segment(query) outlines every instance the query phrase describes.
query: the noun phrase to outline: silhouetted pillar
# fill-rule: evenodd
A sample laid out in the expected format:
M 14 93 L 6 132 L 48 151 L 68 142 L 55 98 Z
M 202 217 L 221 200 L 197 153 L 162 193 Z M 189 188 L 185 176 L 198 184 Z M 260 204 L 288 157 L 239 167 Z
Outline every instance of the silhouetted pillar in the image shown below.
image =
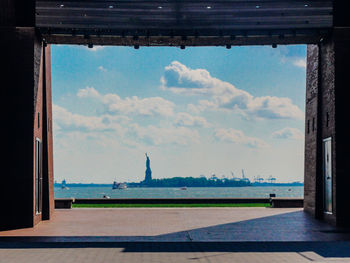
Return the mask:
M 32 226 L 42 219 L 49 218 L 52 203 L 46 198 L 52 191 L 47 182 L 52 181 L 52 164 L 48 164 L 52 157 L 52 150 L 48 149 L 52 143 L 51 132 L 47 134 L 47 120 L 51 118 L 51 90 L 50 78 L 44 81 L 46 73 L 49 72 L 49 59 L 49 49 L 44 48 L 43 44 L 36 32 L 35 25 L 35 0 L 24 1 L 6 0 L 0 0 L 0 44 L 2 69 L 1 76 L 1 84 L 3 115 L 2 128 L 5 132 L 2 145 L 3 152 L 1 177 L 0 181 L 1 191 L 1 205 L 0 228 L 7 229 Z M 35 143 L 36 137 L 42 141 L 43 152 L 47 149 L 42 165 L 43 171 L 43 213 L 38 215 L 35 211 Z
M 349 208 L 350 194 L 349 190 L 350 182 L 350 175 L 348 171 L 348 154 L 350 147 L 348 136 L 350 132 L 348 121 L 348 107 L 349 103 L 347 95 L 349 86 L 350 52 L 350 31 L 348 15 L 341 1 L 334 1 L 334 28 L 329 37 L 324 39 L 317 45 L 309 45 L 307 55 L 307 74 L 305 138 L 305 178 L 304 209 L 316 217 L 340 226 L 350 225 L 350 215 Z M 324 146 L 324 141 L 331 138 L 331 164 L 332 168 L 331 179 L 332 186 L 331 191 L 332 203 L 332 213 L 325 211 L 326 180 L 324 173 L 326 156 Z

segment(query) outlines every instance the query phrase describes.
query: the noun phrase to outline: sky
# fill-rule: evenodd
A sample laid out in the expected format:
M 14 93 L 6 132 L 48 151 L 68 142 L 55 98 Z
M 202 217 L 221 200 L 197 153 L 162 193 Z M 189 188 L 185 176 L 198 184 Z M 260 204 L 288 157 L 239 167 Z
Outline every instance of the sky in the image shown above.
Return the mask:
M 138 182 L 144 179 L 145 171 L 146 151 L 150 158 L 153 178 L 213 176 L 230 178 L 241 176 L 242 169 L 252 181 L 257 175 L 266 178 L 271 175 L 277 178 L 277 182 L 303 181 L 304 165 L 304 127 L 306 66 L 306 45 L 273 47 L 265 46 L 233 47 L 229 49 L 222 47 L 199 47 L 182 49 L 175 47 L 141 47 L 137 50 L 132 47 L 106 47 L 96 46 L 89 48 L 82 46 L 52 45 L 52 81 L 54 140 L 54 176 L 57 181 L 88 183 Z

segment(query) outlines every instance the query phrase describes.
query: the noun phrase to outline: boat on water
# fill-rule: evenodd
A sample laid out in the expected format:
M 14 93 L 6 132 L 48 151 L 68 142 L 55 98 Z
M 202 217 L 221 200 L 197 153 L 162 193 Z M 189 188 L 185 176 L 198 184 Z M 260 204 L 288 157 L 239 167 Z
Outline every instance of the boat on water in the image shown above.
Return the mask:
M 181 187 L 180 190 L 187 190 L 187 187 L 185 186 L 183 187 Z
M 113 183 L 112 189 L 126 189 L 127 187 L 128 186 L 124 183 L 117 183 L 115 180 Z

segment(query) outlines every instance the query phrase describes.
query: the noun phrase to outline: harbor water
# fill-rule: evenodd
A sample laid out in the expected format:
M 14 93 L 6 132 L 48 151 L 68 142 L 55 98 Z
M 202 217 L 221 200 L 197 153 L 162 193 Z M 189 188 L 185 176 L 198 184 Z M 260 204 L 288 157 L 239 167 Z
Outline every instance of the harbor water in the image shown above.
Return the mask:
M 59 187 L 55 187 L 55 198 L 103 198 L 103 196 L 108 196 L 111 198 L 268 198 L 270 193 L 276 194 L 276 197 L 288 197 L 303 198 L 303 186 L 271 186 L 235 187 L 189 187 L 185 190 L 178 188 L 138 188 L 116 189 L 112 189 L 112 186 L 96 187 L 85 186 L 83 187 L 71 187 L 67 189 L 62 189 Z

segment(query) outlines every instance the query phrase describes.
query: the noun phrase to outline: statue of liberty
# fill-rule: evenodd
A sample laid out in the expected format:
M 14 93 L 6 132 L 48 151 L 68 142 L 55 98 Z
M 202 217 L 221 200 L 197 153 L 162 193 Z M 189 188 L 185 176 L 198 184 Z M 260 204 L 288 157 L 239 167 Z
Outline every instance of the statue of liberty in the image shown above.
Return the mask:
M 146 183 L 151 181 L 152 179 L 152 172 L 150 166 L 150 160 L 147 154 L 148 153 L 145 153 L 146 157 L 146 165 L 145 178 L 144 182 Z

